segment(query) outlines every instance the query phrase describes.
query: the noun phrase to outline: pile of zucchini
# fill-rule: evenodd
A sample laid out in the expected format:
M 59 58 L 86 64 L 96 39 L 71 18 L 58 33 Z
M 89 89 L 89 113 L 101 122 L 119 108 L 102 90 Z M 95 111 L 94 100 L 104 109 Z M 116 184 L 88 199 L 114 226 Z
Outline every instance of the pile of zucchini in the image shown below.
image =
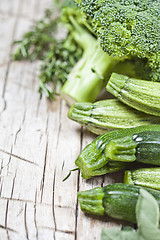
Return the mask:
M 155 82 L 133 79 L 123 75 L 112 73 L 110 78 L 106 87 L 107 91 L 114 95 L 118 99 L 111 99 L 100 101 L 93 103 L 76 103 L 72 105 L 68 113 L 68 117 L 86 127 L 90 131 L 98 135 L 105 133 L 108 130 L 129 128 L 133 127 L 146 125 L 151 124 L 160 124 L 160 82 Z
M 125 170 L 124 177 L 124 183 L 111 184 L 104 187 L 96 188 L 78 193 L 78 199 L 81 209 L 86 213 L 101 215 L 107 215 L 111 217 L 128 221 L 134 223 L 136 222 L 135 209 L 141 187 L 147 189 L 156 199 L 160 207 L 160 116 L 160 83 L 133 79 L 123 75 L 113 73 L 106 87 L 109 92 L 114 95 L 117 99 L 111 99 L 100 101 L 93 103 L 74 103 L 71 107 L 68 113 L 68 117 L 86 127 L 92 132 L 99 135 L 94 141 L 86 146 L 79 155 L 75 162 L 81 172 L 81 176 L 86 179 L 96 176 L 114 172 L 121 170 Z

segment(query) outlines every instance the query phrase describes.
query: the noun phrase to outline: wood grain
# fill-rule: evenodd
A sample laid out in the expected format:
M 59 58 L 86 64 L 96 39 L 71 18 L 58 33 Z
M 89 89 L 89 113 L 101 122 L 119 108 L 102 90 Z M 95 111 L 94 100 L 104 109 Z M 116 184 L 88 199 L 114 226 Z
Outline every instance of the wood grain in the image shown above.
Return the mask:
M 96 178 L 88 181 L 82 180 L 79 172 L 73 172 L 71 176 L 65 183 L 61 180 L 68 174 L 69 170 L 75 168 L 74 162 L 80 151 L 91 141 L 95 138 L 95 135 L 91 134 L 67 118 L 68 107 L 58 96 L 55 102 L 51 103 L 44 97 L 40 100 L 38 92 L 38 73 L 40 62 L 28 63 L 27 61 L 19 62 L 15 62 L 11 61 L 11 55 L 14 50 L 13 41 L 21 37 L 24 32 L 29 28 L 35 19 L 39 19 L 43 14 L 44 10 L 52 2 L 48 0 L 8 0 L 4 1 L 0 0 L 0 74 L 1 78 L 0 85 L 0 217 L 0 239 L 7 240 L 49 240 L 53 239 L 62 240 L 81 240 L 100 239 L 100 234 L 102 226 L 109 227 L 116 224 L 106 218 L 101 220 L 84 215 L 80 210 L 77 201 L 77 191 L 87 189 L 120 180 L 116 175 Z

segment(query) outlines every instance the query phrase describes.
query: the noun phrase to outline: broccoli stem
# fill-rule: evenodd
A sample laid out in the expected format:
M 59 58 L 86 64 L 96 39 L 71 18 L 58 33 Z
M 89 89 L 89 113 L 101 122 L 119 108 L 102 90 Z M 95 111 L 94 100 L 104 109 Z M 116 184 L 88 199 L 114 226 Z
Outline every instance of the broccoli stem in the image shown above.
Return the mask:
M 75 19 L 71 15 L 70 20 L 71 24 L 69 28 L 73 37 L 77 43 L 79 45 L 83 48 L 84 52 L 82 57 L 72 70 L 68 76 L 68 79 L 64 85 L 61 90 L 61 97 L 66 101 L 68 105 L 72 105 L 75 101 L 80 102 L 94 102 L 101 91 L 106 85 L 111 73 L 112 69 L 117 63 L 119 60 L 110 56 L 104 52 L 101 48 L 98 40 L 87 30 L 81 25 L 77 23 Z

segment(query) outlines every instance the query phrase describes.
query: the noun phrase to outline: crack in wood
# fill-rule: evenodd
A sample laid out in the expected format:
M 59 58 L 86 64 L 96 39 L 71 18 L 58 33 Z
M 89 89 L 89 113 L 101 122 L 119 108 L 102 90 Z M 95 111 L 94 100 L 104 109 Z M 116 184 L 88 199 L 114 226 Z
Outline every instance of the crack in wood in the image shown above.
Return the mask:
M 34 221 L 36 232 L 36 239 L 38 240 L 38 228 L 36 218 L 37 208 L 36 210 L 37 202 L 37 189 L 35 195 L 34 209 Z
M 7 164 L 3 165 L 2 163 L 1 167 L 0 176 L 2 172 L 2 170 L 6 167 L 7 167 L 7 171 L 9 175 L 10 174 L 9 170 L 9 166 L 11 161 L 11 156 L 10 156 Z M 13 146 L 11 146 L 10 154 L 11 153 L 12 155 L 12 152 Z
M 15 230 L 13 229 L 6 227 L 8 228 L 4 227 L 6 226 L 0 225 L 0 228 L 5 230 L 8 231 L 16 233 L 19 233 Z
M 3 96 L 2 95 L 3 103 L 4 101 L 3 108 L 0 113 L 0 116 L 2 116 L 2 114 L 6 111 L 7 107 L 7 103 Z
M 1 197 L 3 185 L 2 175 L 2 171 L 4 167 L 3 164 L 3 158 L 1 162 L 0 175 L 0 197 Z
M 56 232 L 57 227 L 55 213 L 55 204 L 54 199 L 55 195 L 54 192 L 55 186 L 55 182 L 56 170 L 56 168 L 54 172 L 53 185 L 53 192 L 52 205 L 52 212 L 53 218 L 55 229 Z M 55 240 L 55 231 L 54 233 L 54 236 L 53 236 Z
M 30 203 L 35 204 L 35 201 L 22 199 L 18 199 L 12 198 L 12 199 L 8 197 L 0 197 L 0 199 L 8 201 L 8 200 L 11 201 L 15 201 L 25 203 Z M 53 205 L 46 203 L 42 202 L 44 203 L 38 202 L 37 203 L 37 204 L 48 207 L 51 207 Z
M 45 177 L 46 173 L 45 175 L 46 171 L 47 160 L 48 148 L 48 131 L 47 133 L 48 129 L 48 126 L 49 118 L 47 115 L 46 127 L 45 132 L 47 137 L 46 142 L 45 154 L 44 163 L 43 171 L 43 175 L 41 183 L 41 203 L 43 199 L 43 193 L 44 187 Z
M 6 206 L 5 219 L 5 226 L 7 235 L 7 239 L 10 240 L 9 232 L 8 229 L 7 225 L 8 213 L 9 204 L 9 200 L 8 199 Z
M 13 179 L 12 190 L 11 191 L 11 195 L 10 199 L 12 199 L 14 190 L 15 182 L 17 171 L 16 169 L 15 175 Z
M 30 164 L 32 164 L 38 167 L 41 167 L 39 165 L 31 161 L 19 156 L 14 154 L 10 152 L 8 152 L 2 149 L 0 149 L 0 152 L 2 152 L 10 156 L 18 159 L 26 162 Z
M 68 234 L 72 234 L 72 235 L 76 233 L 74 231 L 62 230 L 58 229 L 55 231 Z
M 43 196 L 44 186 L 45 176 L 46 170 L 47 160 L 48 146 L 48 137 L 47 135 L 47 140 L 45 152 L 44 169 L 43 167 L 43 175 L 41 183 L 41 202 L 42 204 Z
M 58 208 L 70 209 L 74 209 L 73 208 L 72 206 L 66 206 L 56 205 L 53 207 Z
M 9 160 L 6 166 L 7 168 L 7 175 L 11 174 L 10 173 L 9 168 L 10 168 L 11 156 L 10 154 L 9 159 Z M 12 154 L 13 148 L 13 144 L 11 147 L 10 153 Z
M 26 112 L 26 110 L 24 110 L 24 112 L 22 122 L 20 125 L 20 126 L 15 135 L 14 144 L 15 146 L 16 144 L 17 138 L 19 133 L 20 133 L 25 120 Z
M 62 169 L 61 167 L 62 171 L 63 173 L 64 166 L 65 164 L 63 160 Z
M 26 116 L 26 110 L 25 108 L 22 121 L 21 127 L 21 129 L 23 124 L 24 124 Z M 26 97 L 24 100 L 26 101 Z
M 29 240 L 29 237 L 27 223 L 27 203 L 25 203 L 24 217 L 24 223 L 26 236 L 27 240 Z
M 21 129 L 21 127 L 20 127 L 15 134 L 14 145 L 16 145 L 17 138 L 19 133 L 20 133 Z
M 17 217 L 21 215 L 24 210 L 22 207 L 19 212 L 16 216 Z

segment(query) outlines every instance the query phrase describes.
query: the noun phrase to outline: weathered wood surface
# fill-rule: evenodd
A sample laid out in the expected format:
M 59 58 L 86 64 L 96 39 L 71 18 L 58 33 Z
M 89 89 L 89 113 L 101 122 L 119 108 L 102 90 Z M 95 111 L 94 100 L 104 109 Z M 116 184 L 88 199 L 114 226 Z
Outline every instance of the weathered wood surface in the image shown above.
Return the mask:
M 120 180 L 119 176 L 115 175 L 96 178 L 88 181 L 82 180 L 78 172 L 74 172 L 66 182 L 61 182 L 69 170 L 75 167 L 74 162 L 80 151 L 84 146 L 92 140 L 95 136 L 84 130 L 77 124 L 67 119 L 67 113 L 68 109 L 65 103 L 58 98 L 52 103 L 48 101 L 44 97 L 40 100 L 37 92 L 38 86 L 38 75 L 39 63 L 17 62 L 11 62 L 11 54 L 13 51 L 13 40 L 17 39 L 27 30 L 34 20 L 42 16 L 44 9 L 52 2 L 48 0 L 0 0 L 0 239 L 5 240 L 36 240 L 49 240 L 53 239 L 60 240 L 71 240 L 75 239 L 82 240 L 86 240 L 100 239 L 100 233 L 103 226 L 108 227 L 114 224 L 107 217 L 105 220 L 95 219 L 85 215 L 81 212 L 77 203 L 76 191 L 87 189 Z

